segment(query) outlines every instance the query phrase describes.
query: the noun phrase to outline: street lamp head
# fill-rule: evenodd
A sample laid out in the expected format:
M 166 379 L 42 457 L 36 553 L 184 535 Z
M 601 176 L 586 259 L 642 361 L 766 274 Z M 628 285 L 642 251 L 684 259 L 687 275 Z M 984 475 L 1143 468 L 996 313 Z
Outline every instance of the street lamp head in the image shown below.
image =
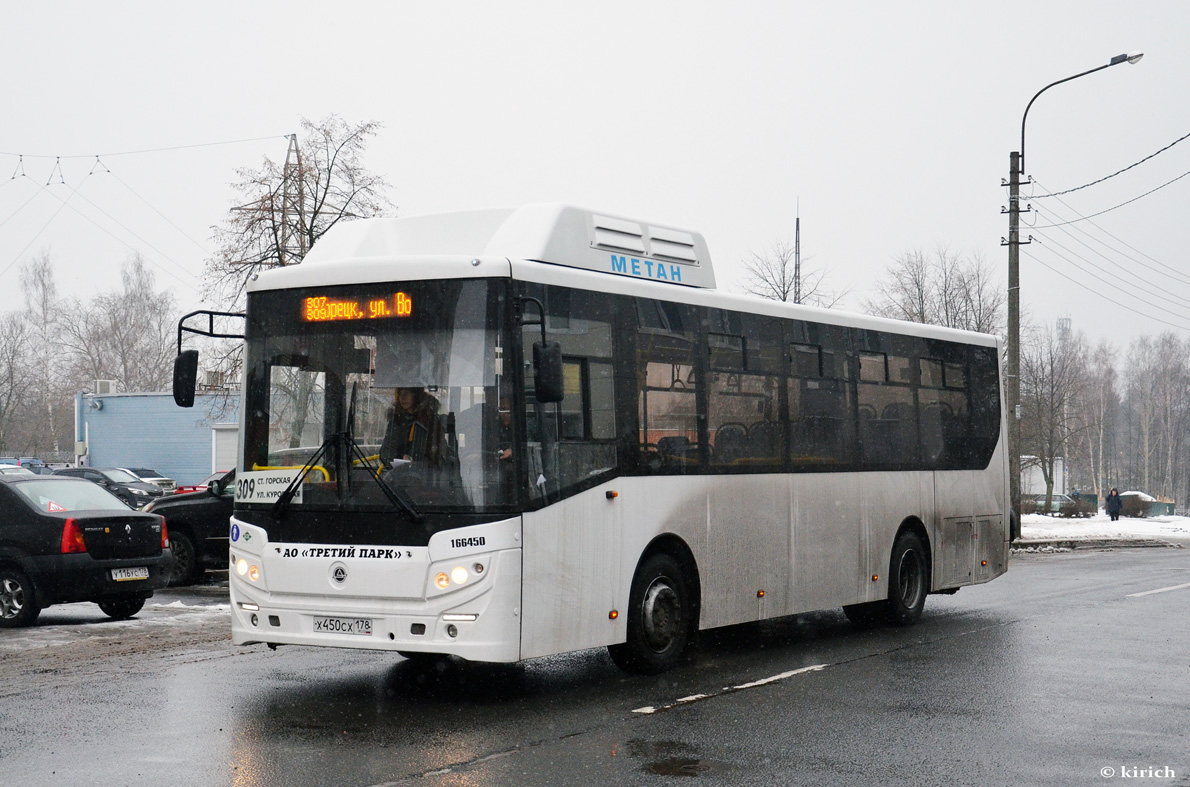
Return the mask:
M 1118 55 L 1113 57 L 1109 63 L 1109 65 L 1116 65 L 1126 61 L 1131 64 L 1134 64 L 1140 60 L 1143 56 L 1142 52 L 1137 51 Z

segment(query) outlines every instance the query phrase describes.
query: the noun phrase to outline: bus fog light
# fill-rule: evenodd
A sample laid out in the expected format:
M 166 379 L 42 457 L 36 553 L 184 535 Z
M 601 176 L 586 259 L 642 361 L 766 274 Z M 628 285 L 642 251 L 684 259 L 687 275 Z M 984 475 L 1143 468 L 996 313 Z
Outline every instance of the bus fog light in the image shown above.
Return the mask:
M 451 624 L 446 627 L 446 632 L 449 637 L 453 638 L 457 637 L 458 631 L 456 625 Z
M 460 585 L 466 583 L 469 577 L 468 571 L 465 567 L 459 566 L 453 569 L 451 573 L 451 578 L 454 583 Z
M 250 618 L 251 625 L 255 627 L 258 625 L 258 617 L 256 614 L 252 614 Z
M 235 570 L 238 575 L 243 576 L 248 573 L 248 563 L 245 559 L 241 558 L 236 562 Z
M 435 583 L 438 588 L 445 589 L 449 587 L 450 579 L 445 572 L 439 572 L 435 578 Z

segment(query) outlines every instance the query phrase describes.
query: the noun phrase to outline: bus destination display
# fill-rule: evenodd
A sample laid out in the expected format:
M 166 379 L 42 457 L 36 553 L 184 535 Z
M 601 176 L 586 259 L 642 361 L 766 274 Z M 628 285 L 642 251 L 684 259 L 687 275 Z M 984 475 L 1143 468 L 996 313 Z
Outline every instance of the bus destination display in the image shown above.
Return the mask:
M 302 300 L 302 315 L 305 322 L 313 322 L 375 319 L 410 316 L 412 312 L 412 299 L 402 291 L 389 297 L 366 299 L 331 299 L 325 296 L 309 297 Z

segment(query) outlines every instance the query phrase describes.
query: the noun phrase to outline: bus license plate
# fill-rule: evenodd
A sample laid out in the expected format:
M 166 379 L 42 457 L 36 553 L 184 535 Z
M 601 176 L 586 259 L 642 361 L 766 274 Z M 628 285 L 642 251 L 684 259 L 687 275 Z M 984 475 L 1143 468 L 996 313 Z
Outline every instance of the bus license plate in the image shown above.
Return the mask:
M 149 578 L 149 569 L 146 567 L 137 567 L 133 568 L 115 568 L 111 569 L 111 576 L 114 581 L 118 581 L 141 580 Z
M 315 633 L 329 633 L 371 636 L 372 632 L 372 619 L 353 619 L 322 617 L 314 617 L 313 622 L 313 628 Z

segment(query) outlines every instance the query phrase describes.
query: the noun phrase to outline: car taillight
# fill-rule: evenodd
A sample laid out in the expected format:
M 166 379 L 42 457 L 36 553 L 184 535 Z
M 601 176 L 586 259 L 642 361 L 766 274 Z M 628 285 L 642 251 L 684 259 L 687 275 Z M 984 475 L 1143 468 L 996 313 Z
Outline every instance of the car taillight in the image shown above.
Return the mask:
M 165 549 L 169 547 L 169 540 L 167 527 L 165 518 L 161 515 L 157 515 L 161 521 L 161 548 Z
M 78 553 L 85 553 L 87 550 L 81 529 L 79 527 L 76 519 L 72 518 L 68 518 L 65 522 L 63 529 L 61 544 L 61 553 L 65 554 Z

